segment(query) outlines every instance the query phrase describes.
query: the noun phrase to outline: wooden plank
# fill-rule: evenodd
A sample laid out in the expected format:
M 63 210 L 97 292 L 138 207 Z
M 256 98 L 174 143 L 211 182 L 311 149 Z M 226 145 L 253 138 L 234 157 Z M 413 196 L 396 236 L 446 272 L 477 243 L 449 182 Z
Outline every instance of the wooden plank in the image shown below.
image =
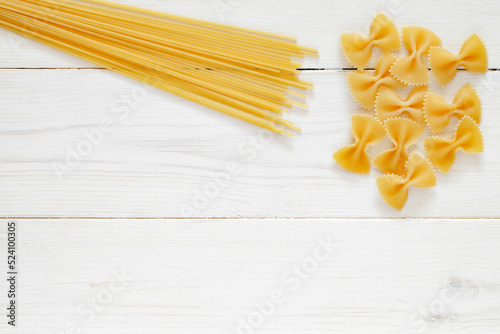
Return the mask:
M 486 146 L 485 154 L 471 156 L 461 153 L 450 174 L 438 174 L 438 187 L 430 190 L 411 189 L 409 202 L 401 213 L 384 205 L 374 181 L 381 174 L 375 171 L 369 176 L 359 176 L 342 171 L 330 157 L 337 149 L 351 142 L 350 116 L 362 110 L 351 97 L 345 82 L 345 73 L 337 72 L 308 73 L 304 78 L 315 82 L 317 87 L 310 100 L 311 111 L 293 110 L 288 117 L 303 127 L 303 134 L 295 138 L 274 136 L 253 126 L 154 89 L 145 90 L 136 82 L 103 70 L 1 70 L 0 76 L 0 217 L 26 216 L 37 217 L 363 217 L 500 217 L 500 158 L 498 152 L 500 117 L 498 112 L 500 75 L 497 71 L 482 75 L 460 72 L 457 80 L 444 89 L 432 88 L 449 100 L 464 83 L 469 82 L 481 93 L 483 107 L 482 129 Z M 381 148 L 370 151 L 373 156 Z
M 450 332 L 456 334 L 482 333 L 495 334 L 500 331 L 500 237 L 498 220 L 350 220 L 199 220 L 35 220 L 18 221 L 19 282 L 18 287 L 18 328 L 7 328 L 5 320 L 0 323 L 1 333 L 72 333 L 79 329 L 84 333 L 110 334 L 157 333 L 189 334 L 194 333 L 238 333 L 239 319 L 256 323 L 250 331 L 273 334 L 292 333 L 382 333 L 386 334 Z M 259 326 L 259 309 L 255 304 L 269 300 L 276 290 L 282 291 L 283 302 L 270 304 L 274 308 Z M 4 241 L 6 228 L 3 220 L 0 234 Z M 1 280 L 0 289 L 6 291 L 6 280 Z M 4 260 L 0 268 L 6 269 Z
M 344 32 L 368 32 L 370 23 L 378 12 L 383 12 L 391 16 L 399 28 L 405 25 L 421 25 L 433 30 L 442 38 L 445 47 L 458 52 L 462 43 L 473 33 L 478 33 L 486 44 L 489 52 L 491 68 L 500 68 L 500 42 L 496 35 L 500 28 L 500 23 L 497 18 L 500 14 L 500 2 L 493 0 L 483 0 L 478 3 L 465 0 L 447 1 L 424 0 L 420 1 L 396 0 L 385 0 L 365 1 L 361 0 L 345 1 L 327 1 L 321 0 L 299 1 L 271 1 L 265 0 L 243 1 L 217 0 L 191 0 L 187 2 L 148 0 L 120 0 L 119 2 L 192 17 L 299 37 L 300 44 L 318 48 L 321 54 L 321 59 L 307 59 L 304 67 L 350 67 L 341 53 L 339 42 L 339 35 Z M 0 67 L 84 67 L 92 65 L 2 30 L 0 34 Z

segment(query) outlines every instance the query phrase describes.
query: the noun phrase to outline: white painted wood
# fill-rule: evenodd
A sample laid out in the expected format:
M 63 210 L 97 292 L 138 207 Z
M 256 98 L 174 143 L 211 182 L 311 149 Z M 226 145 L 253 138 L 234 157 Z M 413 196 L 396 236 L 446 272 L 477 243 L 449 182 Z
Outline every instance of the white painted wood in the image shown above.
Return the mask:
M 0 333 L 46 334 L 51 333 L 136 334 L 238 333 L 239 318 L 247 318 L 257 310 L 254 303 L 269 299 L 273 289 L 281 289 L 287 298 L 261 326 L 245 333 L 294 334 L 418 333 L 493 334 L 500 332 L 500 244 L 498 227 L 500 219 L 499 96 L 500 76 L 496 71 L 483 75 L 463 74 L 445 89 L 432 88 L 450 100 L 463 83 L 470 82 L 482 96 L 485 153 L 478 156 L 461 155 L 449 175 L 438 174 L 438 187 L 431 190 L 412 190 L 407 206 L 401 213 L 390 209 L 380 199 L 375 184 L 376 170 L 369 177 L 349 174 L 335 165 L 330 155 L 350 141 L 350 115 L 362 111 L 347 91 L 344 72 L 337 70 L 311 72 L 303 76 L 318 86 L 309 99 L 310 113 L 294 109 L 289 116 L 305 130 L 295 139 L 271 136 L 266 144 L 252 150 L 253 143 L 268 134 L 255 127 L 151 88 L 143 95 L 141 84 L 99 69 L 25 70 L 13 68 L 66 68 L 94 66 L 31 41 L 0 30 L 0 217 L 59 217 L 63 219 L 27 219 L 19 221 L 20 296 L 19 327 L 13 330 L 0 321 Z M 121 2 L 204 19 L 297 36 L 302 44 L 320 48 L 320 60 L 308 59 L 304 67 L 338 69 L 349 66 L 341 54 L 338 39 L 343 31 L 367 32 L 369 23 L 379 10 L 389 14 L 398 25 L 419 24 L 435 30 L 449 49 L 457 51 L 470 33 L 477 32 L 488 46 L 490 68 L 500 68 L 499 16 L 500 8 L 498 1 L 409 1 L 405 0 L 347 1 L 234 1 L 221 17 L 214 6 L 225 2 L 213 0 L 166 1 L 158 0 L 119 0 Z M 292 267 L 307 261 L 318 246 L 318 238 L 333 238 L 334 252 L 293 292 L 283 278 Z M 94 133 L 107 120 L 113 127 L 80 163 L 58 179 L 53 164 L 64 164 L 68 151 L 86 143 L 85 133 Z M 266 218 L 250 220 L 136 219 L 144 217 L 190 217 Z M 117 273 L 130 276 L 124 288 L 109 294 Z M 98 298 L 95 317 L 88 322 L 86 303 Z M 125 113 L 123 98 L 140 99 Z M 5 245 L 5 219 L 0 225 L 0 245 Z M 271 219 L 267 217 L 316 217 L 324 219 Z M 67 219 L 63 217 L 109 217 L 114 219 Z M 0 290 L 3 296 L 7 281 L 1 279 Z M 395 219 L 348 219 L 343 217 L 372 218 L 399 218 Z M 0 272 L 5 272 L 5 260 L 0 260 Z M 206 190 L 214 195 L 198 196 Z M 0 298 L 0 307 L 4 308 L 5 298 Z
M 294 111 L 290 116 L 303 127 L 304 133 L 296 139 L 273 137 L 272 142 L 256 150 L 251 149 L 252 138 L 262 133 L 257 128 L 153 89 L 133 108 L 130 116 L 121 118 L 115 111 L 125 106 L 119 100 L 138 93 L 142 86 L 128 79 L 100 70 L 20 70 L 0 69 L 0 146 L 2 153 L 0 168 L 0 216 L 207 217 L 499 217 L 500 183 L 498 176 L 499 161 L 497 148 L 499 119 L 496 111 L 500 78 L 494 71 L 485 76 L 464 74 L 444 91 L 450 99 L 463 82 L 471 81 L 483 96 L 484 114 L 483 129 L 487 148 L 485 154 L 473 157 L 461 155 L 451 174 L 439 176 L 439 187 L 429 191 L 413 190 L 407 207 L 400 214 L 387 207 L 379 197 L 374 183 L 377 173 L 365 177 L 344 173 L 333 162 L 331 155 L 336 149 L 350 142 L 349 120 L 351 115 L 361 110 L 350 97 L 343 73 L 325 70 L 304 76 L 317 83 L 317 90 L 310 98 L 311 112 Z M 338 37 L 344 31 L 367 31 L 369 22 L 378 10 L 390 14 L 398 25 L 422 24 L 436 31 L 448 47 L 458 49 L 469 33 L 476 32 L 485 40 L 490 56 L 490 67 L 498 67 L 497 15 L 500 7 L 495 1 L 483 1 L 479 7 L 464 1 L 378 1 L 364 2 L 294 1 L 254 1 L 237 4 L 220 16 L 216 9 L 217 1 L 190 1 L 181 5 L 172 1 L 129 1 L 123 2 L 179 14 L 298 36 L 301 42 L 319 48 L 322 56 L 319 62 L 305 64 L 311 67 L 348 67 L 340 52 Z M 45 47 L 3 32 L 0 36 L 0 67 L 84 67 L 89 65 Z M 86 144 L 85 132 L 95 131 L 104 120 L 111 120 L 114 127 L 83 161 L 58 181 L 53 164 L 64 164 L 70 150 Z M 226 181 L 219 173 L 227 170 L 231 163 L 238 163 L 242 172 L 232 173 L 230 182 L 219 190 L 211 188 L 215 174 Z M 205 190 L 213 192 L 207 199 L 197 194 Z
M 417 1 L 403 0 L 344 0 L 338 1 L 316 0 L 301 1 L 267 0 L 238 1 L 222 0 L 190 0 L 186 1 L 150 0 L 115 0 L 119 2 L 192 17 L 294 36 L 298 37 L 301 44 L 318 48 L 321 54 L 321 60 L 307 59 L 304 67 L 350 67 L 341 53 L 339 37 L 342 32 L 368 32 L 370 23 L 378 12 L 384 12 L 392 17 L 399 28 L 405 25 L 421 25 L 433 30 L 442 38 L 444 46 L 457 52 L 462 44 L 470 34 L 477 33 L 486 43 L 490 58 L 490 68 L 500 68 L 500 42 L 496 34 L 500 29 L 500 3 L 495 0 L 470 1 L 466 0 L 446 0 L 442 1 L 426 0 Z M 0 67 L 79 67 L 92 65 L 10 33 L 0 30 Z
M 450 100 L 463 84 L 470 82 L 481 94 L 483 105 L 483 120 L 481 124 L 486 147 L 485 153 L 474 157 L 461 152 L 450 174 L 438 173 L 438 187 L 430 190 L 411 189 L 409 202 L 401 213 L 385 205 L 378 193 L 374 179 L 381 174 L 375 171 L 369 176 L 354 175 L 341 170 L 330 157 L 337 149 L 351 142 L 350 116 L 362 110 L 350 96 L 345 80 L 345 73 L 327 71 L 307 74 L 303 77 L 318 84 L 310 100 L 311 112 L 295 110 L 289 116 L 303 128 L 303 134 L 295 138 L 273 136 L 268 143 L 253 149 L 253 141 L 268 133 L 256 127 L 157 90 L 150 89 L 131 111 L 130 116 L 122 118 L 112 109 L 125 106 L 120 99 L 142 91 L 136 82 L 102 70 L 1 70 L 0 79 L 0 216 L 121 217 L 483 217 L 500 217 L 500 159 L 498 151 L 500 119 L 498 111 L 500 76 L 497 72 L 480 75 L 461 72 L 458 79 L 444 89 L 433 89 Z M 69 151 L 82 149 L 85 154 L 89 141 L 84 133 L 97 131 L 101 122 L 108 118 L 115 128 L 98 144 L 91 146 L 91 153 L 59 180 L 54 169 L 55 164 L 66 165 Z M 230 173 L 230 179 L 217 173 L 225 172 L 236 163 L 242 170 Z M 200 198 L 199 193 L 208 192 L 208 197 Z M 215 180 L 222 184 L 215 188 Z
M 62 333 L 71 322 L 84 333 L 107 334 L 165 333 L 178 334 L 203 333 L 237 333 L 238 318 L 246 318 L 256 310 L 254 303 L 267 300 L 274 289 L 281 289 L 286 299 L 255 333 L 282 334 L 286 333 L 393 334 L 409 333 L 497 334 L 500 329 L 500 237 L 498 220 L 284 220 L 76 220 L 34 220 L 18 221 L 19 247 L 19 326 L 14 331 L 0 321 L 0 332 L 29 334 Z M 333 241 L 332 255 L 321 250 L 319 255 L 324 258 L 295 291 L 291 289 L 293 283 L 283 281 L 283 276 L 290 278 L 298 276 L 287 272 L 295 265 L 300 268 L 305 260 L 307 266 L 319 245 L 318 240 Z M 86 314 L 76 311 L 91 299 L 97 299 L 96 308 L 103 307 L 88 323 Z M 129 276 L 123 289 L 107 296 L 115 280 L 115 271 Z M 0 226 L 2 245 L 5 241 L 5 220 Z M 2 278 L 0 288 L 4 292 L 6 283 Z M 1 260 L 0 269 L 5 269 L 5 262 Z

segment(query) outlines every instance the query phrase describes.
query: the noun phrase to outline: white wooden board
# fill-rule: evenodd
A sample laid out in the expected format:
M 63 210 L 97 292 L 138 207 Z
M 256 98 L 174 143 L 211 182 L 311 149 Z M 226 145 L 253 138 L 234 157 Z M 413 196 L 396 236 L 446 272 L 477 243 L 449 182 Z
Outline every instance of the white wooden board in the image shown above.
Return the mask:
M 442 333 L 465 334 L 497 334 L 500 327 L 500 271 L 498 265 L 500 254 L 499 220 L 410 220 L 403 222 L 396 220 L 216 220 L 208 221 L 169 220 L 64 220 L 19 220 L 19 327 L 12 331 L 0 321 L 0 332 L 29 334 L 64 333 L 66 328 L 80 329 L 82 334 L 151 334 L 238 333 L 239 319 L 254 324 L 250 332 L 272 334 L 324 334 L 328 333 L 351 334 L 379 333 L 390 334 Z M 261 325 L 255 304 L 269 300 L 276 289 L 284 293 Z M 5 281 L 1 279 L 0 289 L 5 290 Z M 2 237 L 5 223 L 1 223 Z
M 323 0 L 298 1 L 160 0 L 118 0 L 126 3 L 193 17 L 296 36 L 301 44 L 319 48 L 321 59 L 306 59 L 304 79 L 315 81 L 316 89 L 309 99 L 310 111 L 293 110 L 288 116 L 304 129 L 298 138 L 275 137 L 255 127 L 154 89 L 144 90 L 140 84 L 0 29 L 0 248 L 5 250 L 7 217 L 19 217 L 19 327 L 12 329 L 0 320 L 0 333 L 73 334 L 238 333 L 242 322 L 259 321 L 257 304 L 269 299 L 275 290 L 283 291 L 285 302 L 276 304 L 271 316 L 263 316 L 263 325 L 242 328 L 244 334 L 403 333 L 497 334 L 500 330 L 500 182 L 499 133 L 500 45 L 498 38 L 500 5 L 497 1 Z M 471 33 L 478 33 L 488 47 L 490 72 L 484 76 L 461 72 L 456 80 L 445 89 L 432 88 L 449 100 L 466 81 L 474 85 L 483 102 L 482 128 L 486 147 L 484 155 L 470 156 L 461 153 L 450 174 L 438 174 L 438 186 L 431 190 L 412 190 L 408 204 L 401 213 L 384 205 L 375 186 L 376 170 L 369 176 L 352 175 L 341 170 L 330 157 L 338 148 L 351 142 L 350 117 L 361 110 L 347 91 L 344 68 L 350 67 L 340 52 L 339 35 L 344 32 L 367 32 L 371 20 L 380 11 L 390 15 L 399 27 L 409 24 L 423 25 L 437 32 L 448 49 L 456 51 Z M 292 266 L 315 265 L 311 259 L 321 240 L 333 240 L 335 250 L 302 280 L 299 289 L 290 289 L 297 279 Z M 0 274 L 6 273 L 6 254 L 1 251 Z M 67 154 L 78 149 L 88 152 L 78 158 Z M 5 279 L 1 276 L 0 296 L 8 290 Z M 69 166 L 62 175 L 53 169 Z M 5 297 L 1 297 L 0 308 L 5 309 Z M 113 128 L 100 136 L 95 132 Z
M 303 66 L 318 68 L 334 68 L 351 67 L 344 58 L 339 47 L 339 37 L 341 33 L 348 32 L 368 33 L 370 23 L 378 12 L 384 12 L 394 20 L 398 27 L 406 25 L 421 25 L 433 30 L 441 37 L 444 46 L 457 52 L 464 41 L 473 33 L 479 34 L 486 44 L 490 55 L 490 68 L 500 68 L 500 42 L 496 34 L 500 29 L 500 3 L 495 0 L 470 1 L 464 0 L 445 0 L 441 1 L 427 0 L 418 1 L 410 0 L 340 0 L 336 1 L 320 0 L 295 1 L 273 0 L 189 0 L 180 2 L 172 0 L 120 0 L 119 2 L 186 16 L 282 34 L 298 37 L 301 44 L 319 49 L 321 56 L 320 60 L 310 59 Z M 0 31 L 0 67 L 88 67 L 93 65 L 4 31 Z
M 500 217 L 500 160 L 498 152 L 500 117 L 496 110 L 500 102 L 497 92 L 500 76 L 497 71 L 482 75 L 464 73 L 444 90 L 435 90 L 450 99 L 466 81 L 474 85 L 483 97 L 483 120 L 481 125 L 486 145 L 485 154 L 471 156 L 461 152 L 450 174 L 439 174 L 437 187 L 430 190 L 412 189 L 407 207 L 400 213 L 385 205 L 379 195 L 374 180 L 381 174 L 375 171 L 369 176 L 354 175 L 341 170 L 330 157 L 339 147 L 351 143 L 350 116 L 362 110 L 350 96 L 345 80 L 345 73 L 333 71 L 306 74 L 303 78 L 316 82 L 316 90 L 310 99 L 311 111 L 294 110 L 289 116 L 303 127 L 303 134 L 295 138 L 272 136 L 256 127 L 157 90 L 151 89 L 130 108 L 130 115 L 124 116 L 122 98 L 131 97 L 141 86 L 133 81 L 103 70 L 2 70 L 0 74 L 0 148 L 2 154 L 0 168 L 0 210 L 2 216 L 123 217 L 457 217 Z M 101 122 L 107 119 L 114 129 L 101 136 Z M 228 171 L 234 164 L 240 167 L 235 171 Z
M 341 172 L 330 157 L 336 149 L 350 142 L 349 120 L 352 114 L 360 111 L 346 88 L 344 72 L 338 69 L 348 66 L 340 53 L 339 34 L 345 31 L 367 31 L 369 23 L 376 12 L 383 11 L 392 16 L 397 24 L 422 24 L 438 32 L 450 48 L 457 48 L 470 33 L 476 32 L 484 39 L 489 51 L 491 69 L 499 61 L 495 19 L 500 7 L 495 1 L 484 1 L 473 14 L 467 1 L 421 2 L 406 1 L 340 2 L 317 1 L 273 2 L 268 1 L 234 2 L 231 8 L 220 6 L 222 2 L 190 1 L 182 5 L 172 1 L 141 1 L 140 6 L 196 17 L 298 36 L 306 44 L 318 47 L 322 56 L 321 61 L 305 66 L 333 68 L 306 74 L 304 78 L 316 82 L 317 90 L 309 99 L 311 112 L 296 111 L 290 116 L 305 129 L 303 135 L 295 139 L 273 137 L 271 143 L 253 148 L 252 138 L 262 133 L 258 129 L 162 92 L 151 90 L 141 96 L 142 85 L 102 70 L 45 69 L 41 67 L 83 67 L 90 66 L 51 49 L 7 33 L 0 40 L 0 89 L 2 169 L 0 194 L 5 200 L 0 203 L 0 216 L 127 217 L 383 217 L 391 216 L 432 217 L 499 217 L 498 138 L 497 130 L 500 120 L 495 110 L 498 103 L 499 75 L 493 71 L 485 75 L 460 74 L 459 78 L 443 92 L 450 99 L 462 84 L 470 81 L 481 94 L 484 106 L 483 128 L 487 149 L 484 155 L 471 157 L 461 156 L 451 174 L 439 176 L 439 188 L 429 191 L 413 191 L 411 201 L 403 213 L 394 212 L 383 204 L 374 185 L 375 173 L 369 177 L 360 177 Z M 196 196 L 212 185 L 214 173 L 224 172 L 232 162 L 242 167 L 229 181 L 207 195 Z M 95 133 L 103 122 L 112 123 L 113 131 L 105 134 L 102 142 L 90 145 L 84 133 Z M 134 96 L 141 100 L 131 105 L 128 116 L 123 100 Z M 74 157 L 70 152 L 79 148 L 89 154 L 84 157 Z M 54 169 L 70 166 L 60 181 Z M 139 1 L 123 1 L 134 5 Z M 447 17 L 439 15 L 446 9 Z

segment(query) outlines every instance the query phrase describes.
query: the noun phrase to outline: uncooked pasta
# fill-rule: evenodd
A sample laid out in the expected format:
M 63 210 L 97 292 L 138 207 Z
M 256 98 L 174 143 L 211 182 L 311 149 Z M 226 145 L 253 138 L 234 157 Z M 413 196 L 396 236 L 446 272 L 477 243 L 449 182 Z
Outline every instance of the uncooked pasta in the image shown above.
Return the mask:
M 315 49 L 299 46 L 294 38 L 194 19 L 101 0 L 0 0 L 0 27 L 4 28 L 116 72 L 192 101 L 275 132 L 292 135 L 301 130 L 282 117 L 282 113 L 293 106 L 306 107 L 303 101 L 306 95 L 299 91 L 312 88 L 312 83 L 298 79 L 300 62 L 295 61 L 307 55 L 318 55 Z

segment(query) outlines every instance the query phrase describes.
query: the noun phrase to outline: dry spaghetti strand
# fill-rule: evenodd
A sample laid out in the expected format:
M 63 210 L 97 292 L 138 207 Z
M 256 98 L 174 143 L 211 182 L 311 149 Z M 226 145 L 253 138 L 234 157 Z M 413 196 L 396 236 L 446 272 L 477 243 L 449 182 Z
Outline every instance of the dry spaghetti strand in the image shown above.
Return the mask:
M 295 60 L 308 55 L 317 56 L 317 51 L 311 48 L 299 46 L 294 38 L 169 14 L 101 0 L 0 0 L 0 27 L 14 32 L 129 77 L 213 109 L 275 132 L 289 135 L 301 130 L 282 117 L 282 113 L 293 106 L 307 108 L 303 100 L 307 96 L 295 89 L 313 89 L 312 84 L 298 78 L 300 63 Z

